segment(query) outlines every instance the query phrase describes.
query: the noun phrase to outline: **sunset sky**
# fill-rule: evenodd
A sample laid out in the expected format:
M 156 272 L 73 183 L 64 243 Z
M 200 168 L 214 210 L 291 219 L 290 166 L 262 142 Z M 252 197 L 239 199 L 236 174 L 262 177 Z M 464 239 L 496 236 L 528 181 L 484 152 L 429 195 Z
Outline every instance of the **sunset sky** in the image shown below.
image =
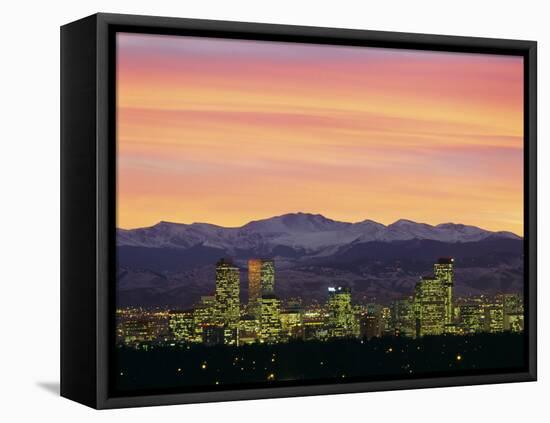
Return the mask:
M 237 227 L 249 221 L 292 212 L 320 213 L 332 219 L 354 222 L 370 219 L 386 224 L 402 218 L 433 224 L 449 222 L 470 224 L 493 230 L 509 230 L 523 236 L 523 63 L 521 57 L 320 45 L 135 34 L 117 34 L 117 68 L 118 228 L 148 227 L 162 220 L 185 223 L 204 222 Z

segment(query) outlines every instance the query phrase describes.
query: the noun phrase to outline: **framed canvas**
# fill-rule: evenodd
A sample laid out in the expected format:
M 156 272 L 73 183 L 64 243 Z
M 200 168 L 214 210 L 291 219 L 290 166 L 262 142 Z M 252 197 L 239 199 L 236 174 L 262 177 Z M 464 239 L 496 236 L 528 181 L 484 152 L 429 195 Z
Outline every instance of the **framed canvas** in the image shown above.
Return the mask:
M 61 395 L 92 407 L 105 408 L 525 381 L 536 381 L 536 42 L 524 41 L 105 14 L 97 14 L 61 27 Z

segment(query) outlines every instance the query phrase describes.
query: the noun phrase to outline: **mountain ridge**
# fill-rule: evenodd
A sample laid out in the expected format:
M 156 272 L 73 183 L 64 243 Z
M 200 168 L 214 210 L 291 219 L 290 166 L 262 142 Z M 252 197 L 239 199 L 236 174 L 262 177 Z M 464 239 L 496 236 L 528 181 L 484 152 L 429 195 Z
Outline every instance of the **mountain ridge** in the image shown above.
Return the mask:
M 298 212 L 285 214 L 268 218 L 251 221 L 239 227 L 225 227 L 209 223 L 197 222 L 189 224 L 162 221 L 150 227 L 131 229 L 117 229 L 117 245 L 158 248 L 189 248 L 195 246 L 201 246 L 227 249 L 268 249 L 280 246 L 302 249 L 311 252 L 318 252 L 324 249 L 337 247 L 356 242 L 364 242 L 377 241 L 388 242 L 419 239 L 435 240 L 444 242 L 459 243 L 477 241 L 492 237 L 522 240 L 518 235 L 505 231 L 490 231 L 474 226 L 448 222 L 435 225 L 415 222 L 407 219 L 400 219 L 388 225 L 376 222 L 368 219 L 354 223 L 334 220 L 319 214 Z
M 249 257 L 273 258 L 276 262 L 276 291 L 283 299 L 298 296 L 311 300 L 325 301 L 327 287 L 343 279 L 352 287 L 355 298 L 368 297 L 382 302 L 412 294 L 419 276 L 430 271 L 437 257 L 452 256 L 456 259 L 456 295 L 487 294 L 521 290 L 523 278 L 523 239 L 507 232 L 492 232 L 473 226 L 450 223 L 431 225 L 401 219 L 387 226 L 367 219 L 356 223 L 340 222 L 318 215 L 301 213 L 284 215 L 254 221 L 237 228 L 227 228 L 207 223 L 184 224 L 161 222 L 151 227 L 117 231 L 117 300 L 122 305 L 143 306 L 174 304 L 180 307 L 190 307 L 204 295 L 211 293 L 215 283 L 215 263 L 222 257 L 231 257 L 243 273 L 241 277 L 242 289 L 246 290 L 246 270 Z

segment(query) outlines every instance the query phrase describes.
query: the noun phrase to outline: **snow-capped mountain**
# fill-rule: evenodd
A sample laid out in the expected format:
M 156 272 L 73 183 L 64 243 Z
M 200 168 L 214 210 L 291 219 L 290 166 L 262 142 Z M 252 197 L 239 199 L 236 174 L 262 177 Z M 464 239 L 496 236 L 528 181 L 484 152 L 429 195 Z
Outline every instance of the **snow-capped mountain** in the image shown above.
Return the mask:
M 523 283 L 523 239 L 509 232 L 492 232 L 477 227 L 451 223 L 446 223 L 434 226 L 402 219 L 387 225 L 368 220 L 352 223 L 335 221 L 318 214 L 294 213 L 250 222 L 241 227 L 227 228 L 206 223 L 181 224 L 162 222 L 147 228 L 117 231 L 118 302 L 125 305 L 175 305 L 179 307 L 191 307 L 202 296 L 213 292 L 215 280 L 215 263 L 222 257 L 231 257 L 236 265 L 245 271 L 249 259 L 253 257 L 268 257 L 276 260 L 276 291 L 283 299 L 295 296 L 325 301 L 327 287 L 335 281 L 344 281 L 353 288 L 354 295 L 387 300 L 410 295 L 419 276 L 430 271 L 437 257 L 454 257 L 456 262 L 456 293 L 468 294 L 520 291 Z M 242 288 L 246 290 L 246 274 L 242 273 Z
M 327 218 L 319 214 L 293 213 L 250 222 L 241 227 L 228 228 L 205 223 L 182 224 L 166 222 L 161 222 L 151 227 L 128 230 L 117 229 L 117 246 L 160 248 L 185 249 L 197 246 L 223 249 L 230 252 L 237 250 L 254 250 L 269 251 L 277 247 L 288 247 L 301 250 L 310 254 L 334 250 L 345 245 L 375 241 L 387 242 L 413 240 L 431 240 L 452 243 L 476 242 L 489 238 L 522 239 L 511 232 L 493 232 L 473 226 L 450 223 L 439 224 L 435 226 L 403 219 L 397 221 L 387 226 L 370 220 L 355 223 L 341 222 Z

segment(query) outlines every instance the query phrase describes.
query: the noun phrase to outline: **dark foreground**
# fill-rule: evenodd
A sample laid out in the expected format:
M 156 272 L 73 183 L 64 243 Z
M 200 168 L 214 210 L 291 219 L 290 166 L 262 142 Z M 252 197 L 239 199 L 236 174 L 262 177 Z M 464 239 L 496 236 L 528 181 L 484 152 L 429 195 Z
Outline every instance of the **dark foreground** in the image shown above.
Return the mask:
M 390 337 L 373 339 L 369 341 L 347 340 L 324 342 L 296 342 L 285 344 L 244 346 L 240 347 L 189 345 L 151 347 L 146 351 L 123 347 L 117 348 L 115 354 L 115 374 L 112 387 L 118 394 L 160 391 L 169 392 L 202 391 L 252 387 L 376 380 L 483 373 L 511 370 L 523 367 L 525 360 L 523 334 L 501 333 L 464 336 L 446 336 L 426 337 L 418 340 Z

